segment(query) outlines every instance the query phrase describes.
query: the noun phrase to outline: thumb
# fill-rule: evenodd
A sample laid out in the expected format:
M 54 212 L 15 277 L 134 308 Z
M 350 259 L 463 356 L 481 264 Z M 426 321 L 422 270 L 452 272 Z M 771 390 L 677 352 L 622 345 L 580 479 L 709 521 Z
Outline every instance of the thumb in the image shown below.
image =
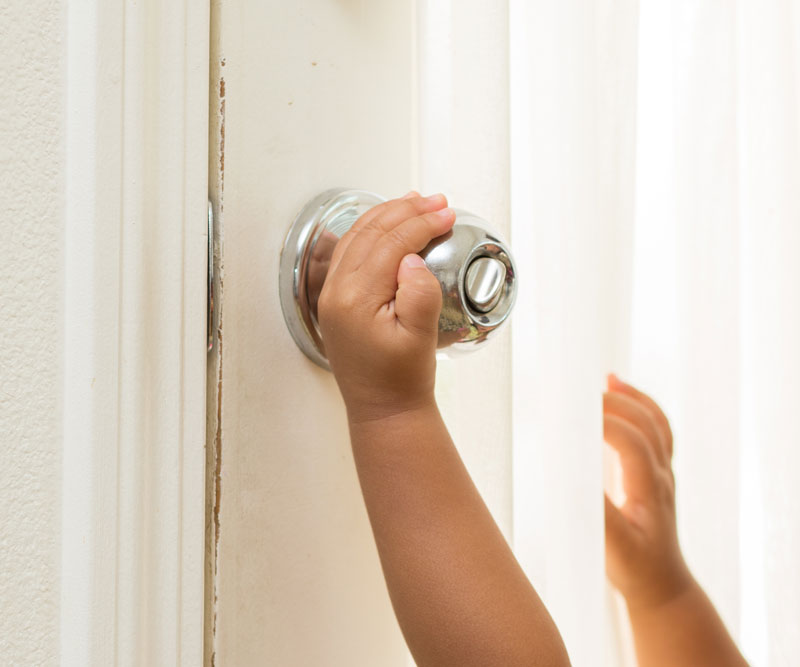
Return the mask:
M 414 333 L 434 336 L 438 331 L 438 321 L 442 304 L 441 286 L 436 278 L 427 267 L 421 257 L 415 254 L 411 254 L 404 257 L 400 264 L 397 277 L 398 287 L 395 298 L 395 313 L 401 325 L 408 330 Z

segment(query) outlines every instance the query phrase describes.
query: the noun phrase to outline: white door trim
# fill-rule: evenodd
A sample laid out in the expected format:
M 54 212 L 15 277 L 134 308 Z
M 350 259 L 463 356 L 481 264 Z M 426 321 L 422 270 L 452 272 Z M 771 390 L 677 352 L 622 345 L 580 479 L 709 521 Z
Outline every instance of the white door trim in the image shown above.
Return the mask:
M 205 434 L 205 311 L 209 1 L 158 2 L 154 0 L 84 0 L 67 3 L 66 66 L 67 71 L 65 232 L 64 239 L 64 395 L 61 632 L 62 665 L 161 664 L 201 665 L 203 656 L 204 455 Z

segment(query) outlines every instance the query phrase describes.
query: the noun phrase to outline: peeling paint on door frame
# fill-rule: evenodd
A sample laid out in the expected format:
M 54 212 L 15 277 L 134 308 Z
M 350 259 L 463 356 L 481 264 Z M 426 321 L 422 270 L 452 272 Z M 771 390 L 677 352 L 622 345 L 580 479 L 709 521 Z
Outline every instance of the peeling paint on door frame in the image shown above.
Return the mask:
M 222 74 L 225 63 L 225 57 L 213 57 L 219 43 L 218 34 L 219 5 L 212 2 L 211 13 L 211 40 L 209 114 L 209 196 L 216 209 L 214 248 L 216 309 L 214 315 L 213 329 L 217 342 L 209 355 L 207 368 L 206 494 L 205 599 L 204 645 L 204 666 L 209 667 L 216 665 L 216 638 L 218 587 L 218 550 L 221 531 L 220 514 L 222 491 L 221 479 L 222 459 L 222 437 L 223 341 L 224 279 L 224 166 L 225 144 L 225 80 Z

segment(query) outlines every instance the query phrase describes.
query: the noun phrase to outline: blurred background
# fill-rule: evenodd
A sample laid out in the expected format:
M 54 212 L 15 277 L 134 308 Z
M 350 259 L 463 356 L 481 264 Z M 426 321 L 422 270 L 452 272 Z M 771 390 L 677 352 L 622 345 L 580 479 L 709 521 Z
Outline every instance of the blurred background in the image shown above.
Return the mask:
M 570 398 L 597 379 L 583 375 L 587 368 L 615 370 L 656 398 L 672 421 L 676 444 L 675 465 L 680 538 L 688 561 L 753 665 L 790 665 L 800 649 L 800 416 L 800 7 L 790 0 L 765 2 L 696 0 L 546 4 L 510 1 L 512 242 L 519 257 L 536 257 L 534 292 L 523 296 L 514 319 L 515 410 L 530 413 L 529 377 L 545 374 L 535 399 L 556 391 L 567 396 L 521 423 L 515 415 L 515 449 L 528 434 L 549 443 L 586 437 L 570 430 Z M 515 545 L 534 568 L 537 532 L 520 515 L 533 517 L 550 490 L 542 495 L 515 490 Z M 606 657 L 610 664 L 630 658 L 623 614 L 616 631 L 623 654 Z M 556 494 L 561 509 L 578 500 Z M 607 463 L 607 483 L 614 487 L 614 465 Z M 553 601 L 558 613 L 569 619 L 571 612 Z M 515 467 L 519 488 L 526 473 Z
M 634 219 L 631 262 L 632 279 L 628 373 L 667 406 L 676 432 L 675 465 L 680 533 L 686 557 L 715 602 L 752 665 L 789 665 L 800 650 L 800 576 L 796 567 L 800 552 L 800 264 L 800 10 L 796 2 L 641 2 L 639 20 Z

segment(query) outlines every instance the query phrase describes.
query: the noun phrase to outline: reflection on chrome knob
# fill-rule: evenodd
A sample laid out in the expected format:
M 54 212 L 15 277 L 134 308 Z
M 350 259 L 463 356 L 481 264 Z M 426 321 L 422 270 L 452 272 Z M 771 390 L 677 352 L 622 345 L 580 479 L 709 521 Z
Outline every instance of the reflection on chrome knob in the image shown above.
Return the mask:
M 456 222 L 451 231 L 431 242 L 420 254 L 442 287 L 443 303 L 439 321 L 438 348 L 446 354 L 474 349 L 484 343 L 507 318 L 513 306 L 516 294 L 516 272 L 510 251 L 500 236 L 483 219 L 456 208 Z M 339 240 L 364 212 L 386 200 L 370 192 L 340 188 L 327 191 L 310 201 L 296 218 L 287 235 L 281 255 L 279 285 L 281 305 L 288 328 L 296 343 L 311 360 L 329 370 L 317 318 L 317 304 L 333 251 Z
M 490 257 L 480 257 L 472 262 L 468 267 L 465 280 L 465 291 L 470 303 L 478 312 L 485 313 L 491 311 L 497 304 L 501 296 L 506 276 L 506 267 L 501 261 Z

